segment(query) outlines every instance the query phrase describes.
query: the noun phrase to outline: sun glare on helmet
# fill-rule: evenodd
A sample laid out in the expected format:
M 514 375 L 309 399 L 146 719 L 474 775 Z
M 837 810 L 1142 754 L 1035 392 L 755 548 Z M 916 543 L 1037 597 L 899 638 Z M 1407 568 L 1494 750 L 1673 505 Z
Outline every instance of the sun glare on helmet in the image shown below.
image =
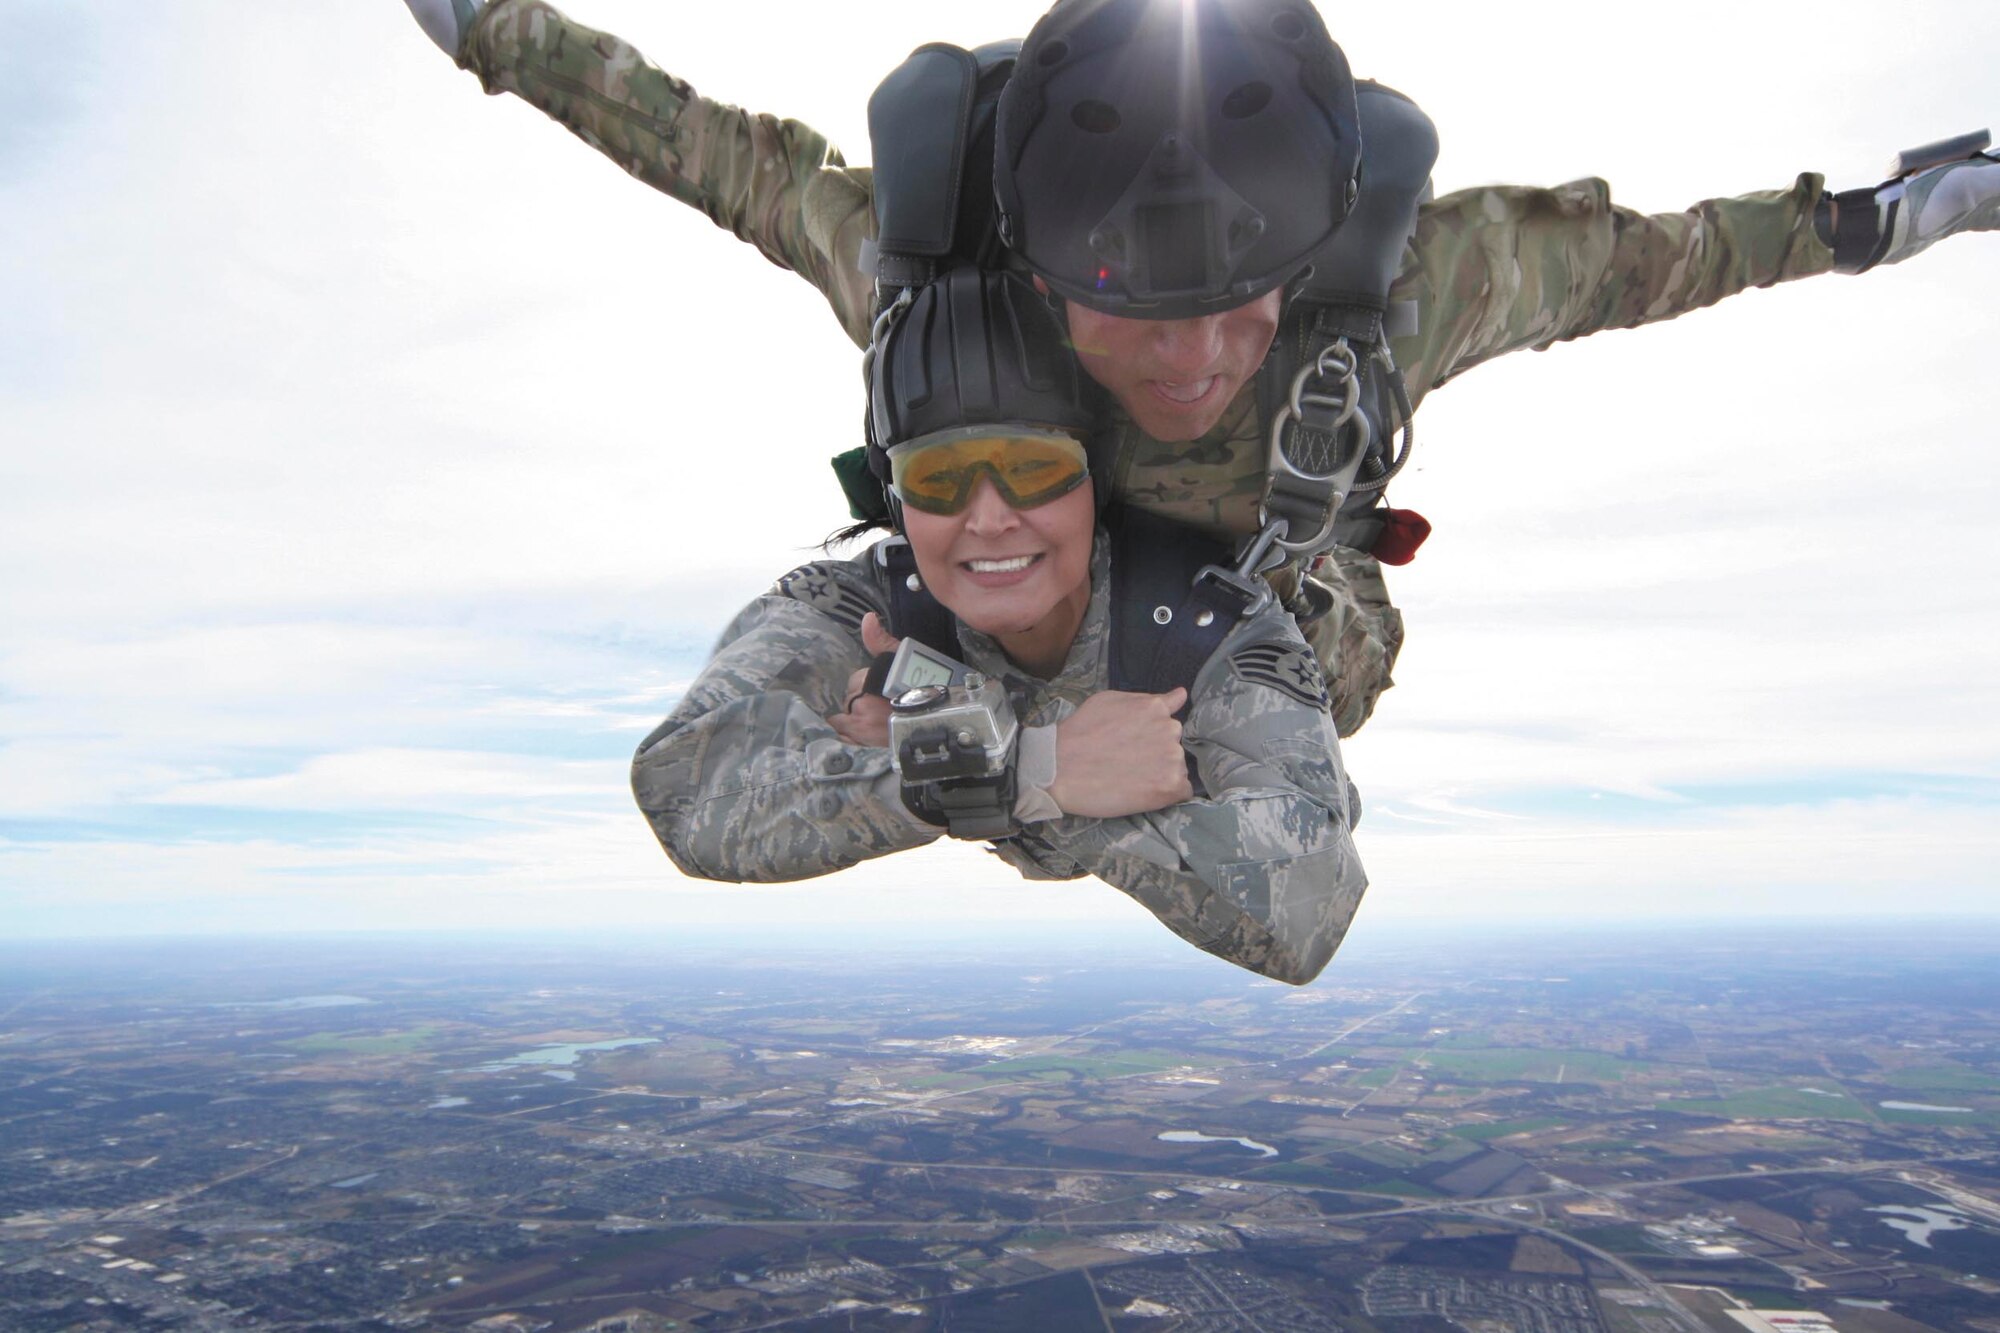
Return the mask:
M 1179 73 L 1180 77 L 1180 122 L 1184 127 L 1198 124 L 1203 111 L 1200 104 L 1203 93 L 1199 28 L 1199 10 L 1203 0 L 1178 0 L 1180 27 Z

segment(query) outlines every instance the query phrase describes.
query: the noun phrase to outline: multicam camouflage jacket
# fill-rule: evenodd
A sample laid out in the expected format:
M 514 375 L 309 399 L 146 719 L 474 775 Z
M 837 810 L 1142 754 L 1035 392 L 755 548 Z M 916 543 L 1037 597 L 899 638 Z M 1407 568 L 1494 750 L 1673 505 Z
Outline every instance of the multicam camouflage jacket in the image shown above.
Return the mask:
M 1196 677 L 1183 737 L 1198 782 L 1196 799 L 1145 814 L 1111 819 L 1074 817 L 1017 803 L 1018 832 L 992 848 L 1029 878 L 1064 879 L 1092 873 L 1130 895 L 1182 938 L 1239 966 L 1297 985 L 1313 979 L 1336 950 L 1367 884 L 1350 836 L 1359 801 L 1345 775 L 1319 669 L 1291 617 L 1274 606 L 1240 624 Z M 667 719 L 640 746 L 633 764 L 634 794 L 670 857 L 688 875 L 728 881 L 781 881 L 813 877 L 933 841 L 940 831 L 907 812 L 887 749 L 849 745 L 825 720 L 842 709 L 851 675 L 870 662 L 859 632 L 863 615 L 887 606 L 884 577 L 866 552 L 855 560 L 814 562 L 791 572 L 732 621 L 714 656 Z M 1063 668 L 1051 681 L 1024 674 L 989 637 L 961 625 L 960 644 L 966 663 L 1004 682 L 1024 730 L 1053 727 L 1109 682 L 1109 544 L 1100 537 L 1093 558 L 1093 596 Z
M 1684 212 L 1646 216 L 1611 204 L 1607 183 L 1593 178 L 1552 188 L 1484 187 L 1451 193 L 1423 206 L 1390 300 L 1415 305 L 1416 332 L 1391 341 L 1413 401 L 1472 366 L 1507 352 L 1675 317 L 1746 289 L 1831 271 L 1834 257 L 1812 228 L 1823 179 L 1808 173 L 1788 188 L 1701 203 Z M 850 167 L 822 135 L 797 122 L 747 112 L 705 98 L 616 38 L 572 22 L 543 0 L 493 0 L 469 33 L 460 59 L 491 92 L 511 91 L 535 105 L 632 174 L 703 213 L 818 287 L 857 346 L 867 341 L 874 292 L 860 259 L 873 233 L 870 170 Z M 1266 462 L 1254 391 L 1247 389 L 1211 433 L 1192 443 L 1159 443 L 1122 419 L 1114 487 L 1127 501 L 1174 519 L 1229 533 L 1253 532 Z

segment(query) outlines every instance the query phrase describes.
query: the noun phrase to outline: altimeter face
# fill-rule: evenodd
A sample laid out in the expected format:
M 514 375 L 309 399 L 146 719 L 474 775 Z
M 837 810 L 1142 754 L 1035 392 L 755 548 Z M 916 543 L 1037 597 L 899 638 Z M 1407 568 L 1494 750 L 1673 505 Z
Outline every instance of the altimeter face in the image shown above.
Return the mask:
M 883 687 L 883 694 L 899 707 L 904 693 L 924 688 L 942 688 L 964 679 L 969 670 L 963 664 L 912 639 L 905 639 L 899 647 Z

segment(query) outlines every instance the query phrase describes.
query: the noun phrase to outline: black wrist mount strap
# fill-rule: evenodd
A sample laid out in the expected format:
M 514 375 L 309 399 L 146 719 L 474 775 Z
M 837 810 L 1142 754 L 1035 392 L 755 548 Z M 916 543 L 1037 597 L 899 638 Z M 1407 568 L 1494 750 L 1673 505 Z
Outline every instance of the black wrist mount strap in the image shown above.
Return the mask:
M 883 696 L 889 673 L 895 661 L 896 654 L 892 651 L 878 654 L 872 659 L 862 687 L 862 694 Z
M 1017 831 L 1013 815 L 1016 782 L 1012 760 L 1000 774 L 974 778 L 958 778 L 919 784 L 905 784 L 902 788 L 903 802 L 920 820 L 944 829 L 953 838 L 973 840 L 995 840 L 1012 836 Z

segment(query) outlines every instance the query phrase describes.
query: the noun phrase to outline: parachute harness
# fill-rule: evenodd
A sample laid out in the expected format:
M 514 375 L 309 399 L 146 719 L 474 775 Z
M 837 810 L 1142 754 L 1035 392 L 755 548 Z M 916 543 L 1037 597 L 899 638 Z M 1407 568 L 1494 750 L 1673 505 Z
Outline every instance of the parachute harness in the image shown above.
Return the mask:
M 1345 334 L 1329 341 L 1292 376 L 1286 394 L 1273 413 L 1269 434 L 1266 485 L 1259 509 L 1260 532 L 1244 553 L 1260 558 L 1273 546 L 1292 553 L 1316 553 L 1331 544 L 1339 511 L 1349 496 L 1378 492 L 1405 467 L 1414 444 L 1413 414 L 1404 382 L 1393 361 L 1386 338 L 1373 339 L 1366 362 Z M 1371 363 L 1392 395 L 1397 417 L 1388 430 L 1391 439 L 1400 431 L 1400 446 L 1386 465 L 1375 445 L 1376 425 L 1363 405 L 1364 375 Z

